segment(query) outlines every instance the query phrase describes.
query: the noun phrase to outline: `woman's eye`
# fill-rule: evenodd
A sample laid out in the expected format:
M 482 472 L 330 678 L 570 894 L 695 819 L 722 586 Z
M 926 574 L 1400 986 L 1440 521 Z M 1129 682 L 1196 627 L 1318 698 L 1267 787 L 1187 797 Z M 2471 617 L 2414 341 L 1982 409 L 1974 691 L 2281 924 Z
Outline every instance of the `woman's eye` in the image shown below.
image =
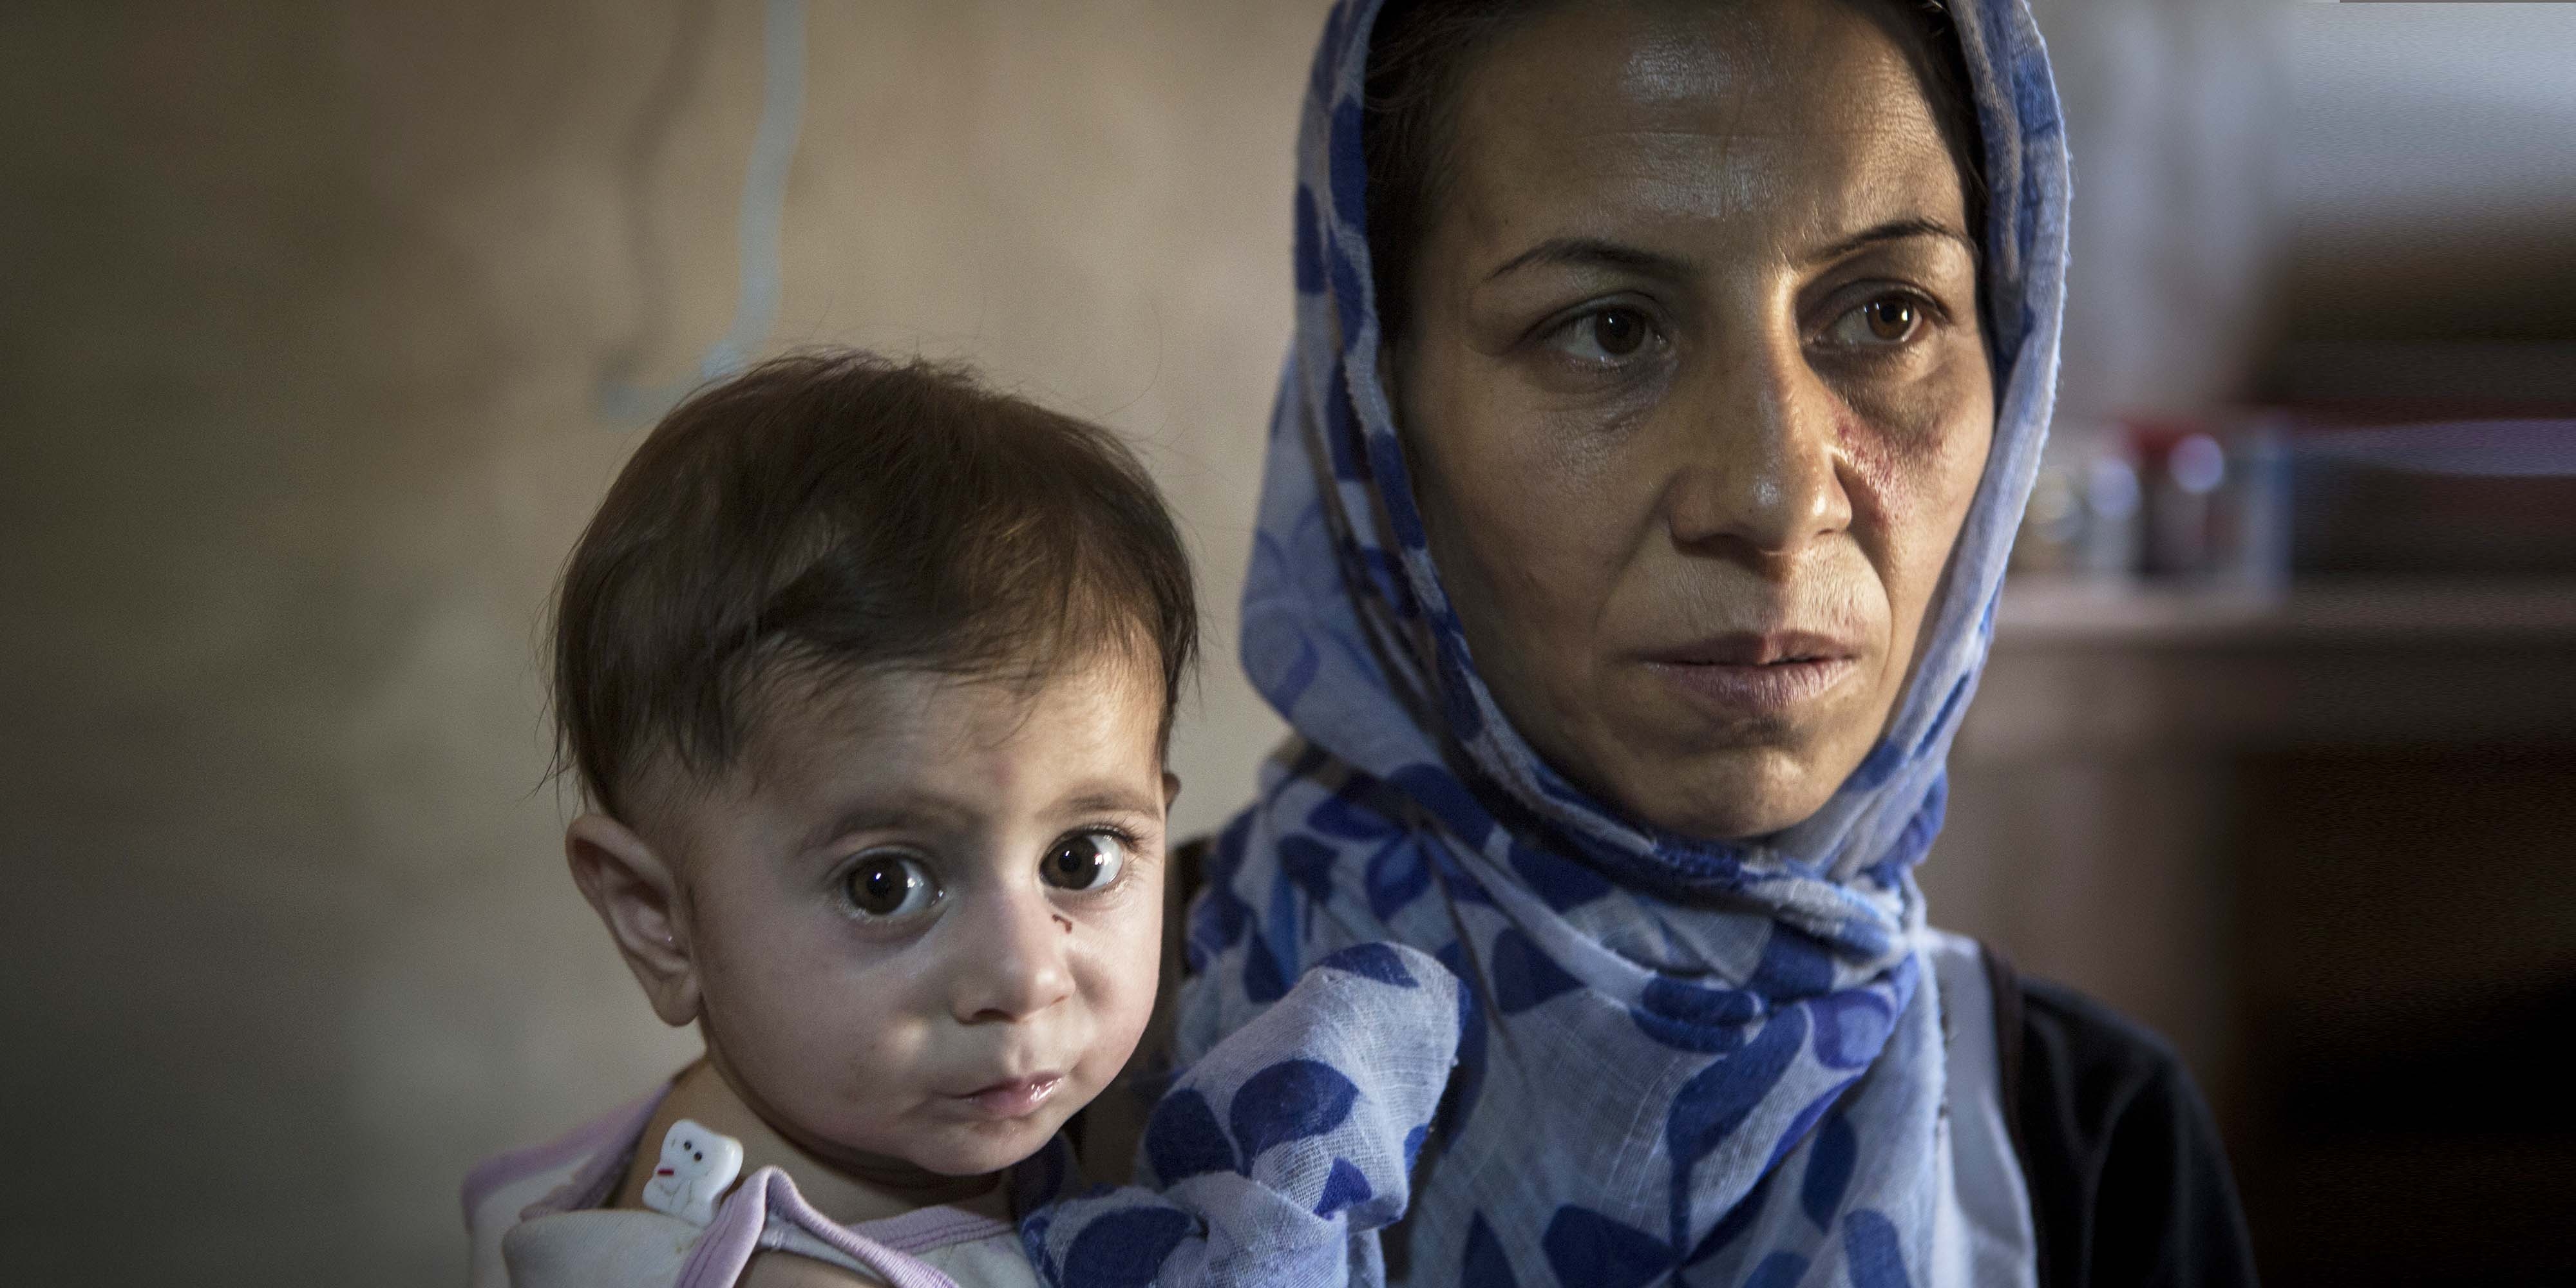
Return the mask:
M 1549 338 L 1550 346 L 1581 362 L 1597 365 L 1614 365 L 1635 356 L 1654 339 L 1654 326 L 1643 310 L 1631 307 L 1610 307 L 1586 313 L 1564 323 Z
M 1109 833 L 1089 832 L 1068 837 L 1058 842 L 1047 852 L 1040 865 L 1040 876 L 1047 884 L 1071 891 L 1084 891 L 1104 887 L 1116 879 L 1126 859 L 1126 845 L 1121 839 Z
M 1891 294 L 1870 300 L 1842 315 L 1827 330 L 1826 339 L 1837 346 L 1853 348 L 1884 347 L 1903 344 L 1918 336 L 1924 322 L 1924 309 L 1911 297 Z
M 870 917 L 891 918 L 922 911 L 938 899 L 940 890 L 918 858 L 895 854 L 863 856 L 850 870 L 845 880 L 847 897 L 854 908 Z

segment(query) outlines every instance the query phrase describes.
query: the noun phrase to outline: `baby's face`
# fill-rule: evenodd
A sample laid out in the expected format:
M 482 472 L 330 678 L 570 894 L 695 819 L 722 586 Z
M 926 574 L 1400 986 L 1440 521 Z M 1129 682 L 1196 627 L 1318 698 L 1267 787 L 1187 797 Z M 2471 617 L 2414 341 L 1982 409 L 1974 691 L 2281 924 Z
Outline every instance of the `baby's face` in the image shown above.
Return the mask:
M 1034 689 L 900 671 L 834 685 L 818 701 L 777 703 L 727 787 L 668 811 L 684 887 L 680 917 L 692 946 L 709 1057 L 771 1126 L 820 1156 L 868 1173 L 906 1164 L 950 1177 L 997 1171 L 1034 1153 L 1118 1072 L 1140 1038 L 1156 993 L 1164 886 L 1166 790 L 1158 744 L 1162 686 L 1143 666 L 1109 662 L 1071 668 Z

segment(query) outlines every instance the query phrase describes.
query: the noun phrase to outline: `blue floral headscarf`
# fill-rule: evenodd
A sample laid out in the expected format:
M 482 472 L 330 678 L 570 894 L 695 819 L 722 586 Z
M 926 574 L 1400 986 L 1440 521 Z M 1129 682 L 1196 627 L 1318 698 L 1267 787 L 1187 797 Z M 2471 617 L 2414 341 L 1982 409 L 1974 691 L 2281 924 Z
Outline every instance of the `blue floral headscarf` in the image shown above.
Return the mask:
M 1413 1283 L 1634 1285 L 1673 1274 L 1689 1284 L 1921 1283 L 1951 1184 L 1937 1129 L 1947 1073 L 1933 984 L 1922 953 L 1923 902 L 1913 877 L 1943 818 L 1945 756 L 1986 654 L 2009 545 L 2034 475 L 2052 400 L 2063 283 L 2068 164 L 2042 40 L 2021 0 L 1957 0 L 1952 15 L 1975 97 L 1989 197 L 1980 268 L 2000 400 L 1990 455 L 1925 628 L 1926 644 L 1884 738 L 1814 817 L 1758 842 L 1702 843 L 1645 829 L 1567 782 L 1509 725 L 1475 667 L 1426 540 L 1385 387 L 1367 240 L 1361 97 L 1376 0 L 1341 0 L 1329 17 L 1303 105 L 1295 213 L 1296 333 L 1270 429 L 1258 532 L 1243 604 L 1243 664 L 1296 734 L 1265 767 L 1258 801 L 1223 831 L 1190 923 L 1180 1054 L 1190 1060 L 1276 1002 L 1309 965 L 1346 946 L 1384 939 L 1431 951 L 1462 980 L 1458 1066 L 1420 1171 L 1402 1259 Z

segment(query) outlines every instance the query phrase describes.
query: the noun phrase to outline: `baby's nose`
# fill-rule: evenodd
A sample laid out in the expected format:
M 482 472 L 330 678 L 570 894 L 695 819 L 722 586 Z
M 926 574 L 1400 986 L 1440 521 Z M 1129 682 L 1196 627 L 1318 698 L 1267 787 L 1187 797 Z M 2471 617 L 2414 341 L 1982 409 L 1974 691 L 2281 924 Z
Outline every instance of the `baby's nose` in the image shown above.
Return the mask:
M 1025 1019 L 1065 999 L 1071 993 L 1071 974 L 1068 961 L 1071 924 L 1041 895 L 1029 892 L 995 896 L 972 910 L 952 954 L 952 1010 L 960 1023 L 1009 1022 Z

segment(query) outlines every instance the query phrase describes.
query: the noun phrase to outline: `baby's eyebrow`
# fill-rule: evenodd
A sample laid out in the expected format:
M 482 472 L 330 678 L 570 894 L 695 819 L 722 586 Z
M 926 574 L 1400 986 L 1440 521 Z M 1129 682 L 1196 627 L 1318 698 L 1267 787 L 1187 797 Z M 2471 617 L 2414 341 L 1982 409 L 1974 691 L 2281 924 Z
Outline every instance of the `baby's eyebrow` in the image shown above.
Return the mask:
M 917 793 L 906 793 L 900 797 L 872 799 L 850 803 L 801 838 L 797 849 L 800 853 L 822 848 L 845 836 L 872 830 L 911 830 L 953 826 L 970 812 L 936 796 Z
M 1105 784 L 1081 788 L 1059 801 L 1059 809 L 1067 813 L 1119 812 L 1149 814 L 1159 812 L 1159 798 L 1140 795 L 1133 790 Z
M 973 830 L 979 813 L 975 808 L 932 792 L 917 789 L 850 802 L 799 839 L 796 853 L 812 853 L 850 835 L 870 831 L 934 832 L 948 834 Z M 1050 812 L 1062 822 L 1075 821 L 1079 816 L 1112 813 L 1151 817 L 1161 813 L 1160 797 L 1117 782 L 1104 780 L 1077 784 L 1053 804 Z

